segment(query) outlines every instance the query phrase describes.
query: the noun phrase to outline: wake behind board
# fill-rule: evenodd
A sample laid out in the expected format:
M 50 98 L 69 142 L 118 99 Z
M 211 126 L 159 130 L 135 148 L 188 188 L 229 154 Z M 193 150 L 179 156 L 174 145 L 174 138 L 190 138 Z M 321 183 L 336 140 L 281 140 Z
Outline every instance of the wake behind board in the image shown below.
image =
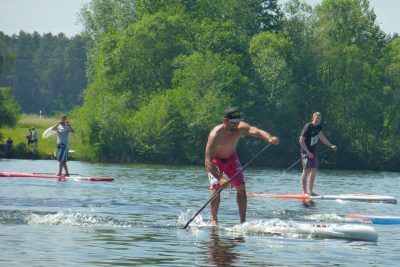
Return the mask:
M 42 137 L 44 139 L 46 139 L 56 134 L 56 133 L 57 132 L 52 130 L 53 126 L 50 127 L 43 132 Z
M 386 216 L 372 215 L 354 214 L 350 214 L 345 216 L 344 220 L 345 222 L 354 223 L 358 223 L 379 224 L 383 224 L 387 225 L 392 224 L 400 224 L 400 216 Z
M 104 182 L 109 182 L 114 181 L 114 178 L 110 177 L 93 177 L 71 176 L 62 176 L 52 175 L 33 173 L 28 173 L 8 172 L 0 172 L 0 177 L 17 178 L 41 178 L 48 179 L 69 180 L 88 181 L 99 182 L 97 181 Z
M 300 200 L 304 201 L 309 200 L 337 200 L 354 201 L 377 202 L 393 203 L 397 203 L 397 199 L 393 197 L 389 196 L 376 195 L 362 194 L 349 194 L 331 195 L 327 195 L 313 196 L 305 195 L 287 194 L 289 195 L 281 194 L 283 195 L 277 194 L 268 194 L 248 193 L 247 196 L 252 197 L 261 197 L 270 198 L 285 199 Z

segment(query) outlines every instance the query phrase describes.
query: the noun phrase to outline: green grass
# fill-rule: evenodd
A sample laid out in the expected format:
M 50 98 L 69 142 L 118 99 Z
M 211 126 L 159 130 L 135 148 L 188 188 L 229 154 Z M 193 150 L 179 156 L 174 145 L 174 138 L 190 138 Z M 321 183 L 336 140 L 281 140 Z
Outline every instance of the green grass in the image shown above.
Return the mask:
M 41 117 L 41 119 L 38 115 L 34 115 L 22 114 L 17 124 L 13 127 L 0 127 L 0 133 L 3 138 L 0 143 L 4 143 L 10 136 L 14 141 L 14 146 L 15 146 L 22 142 L 27 143 L 26 135 L 29 129 L 33 127 L 38 131 L 38 143 L 37 148 L 41 159 L 42 158 L 54 158 L 54 153 L 56 150 L 57 135 L 54 135 L 47 139 L 43 139 L 41 136 L 44 131 L 48 128 L 54 125 L 59 121 L 59 117 Z M 79 149 L 82 145 L 80 139 L 76 134 L 72 133 L 69 137 L 69 149 L 77 151 L 74 153 L 70 153 L 70 157 L 75 158 L 79 158 Z M 73 121 L 71 124 L 73 125 Z

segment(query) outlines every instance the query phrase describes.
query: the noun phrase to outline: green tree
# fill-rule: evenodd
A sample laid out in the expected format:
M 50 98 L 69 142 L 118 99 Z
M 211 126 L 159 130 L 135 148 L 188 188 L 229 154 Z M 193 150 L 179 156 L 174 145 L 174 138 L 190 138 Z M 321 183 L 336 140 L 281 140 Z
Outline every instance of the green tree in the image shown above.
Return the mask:
M 226 98 L 210 90 L 201 96 L 196 92 L 182 88 L 174 88 L 152 98 L 150 102 L 140 110 L 136 112 L 131 121 L 131 126 L 134 141 L 139 158 L 143 160 L 156 162 L 201 164 L 204 159 L 204 149 L 209 131 L 213 125 L 218 123 L 220 114 L 222 115 L 221 104 L 227 103 Z M 198 101 L 201 97 L 202 101 Z
M 20 113 L 20 107 L 15 99 L 11 94 L 11 92 L 10 88 L 0 87 L 0 127 L 5 125 L 10 126 L 12 126 L 16 124 L 18 120 L 18 116 Z
M 105 35 L 97 45 L 96 49 L 97 55 L 94 64 L 96 73 L 93 81 L 102 81 L 108 86 L 109 90 L 121 92 L 128 90 L 134 93 L 136 100 L 145 98 L 153 93 L 170 87 L 173 69 L 172 64 L 175 57 L 181 54 L 187 53 L 190 49 L 186 39 L 187 26 L 182 13 L 178 11 L 174 12 L 161 12 L 154 15 L 143 17 L 143 19 L 136 23 L 131 25 L 127 30 L 120 34 L 109 33 Z
M 18 116 L 20 112 L 20 107 L 13 96 L 12 97 L 10 88 L 0 87 L 0 127 L 4 125 L 12 126 L 16 124 L 18 119 Z M 13 57 L 5 48 L 1 39 L 0 41 L 0 77 L 1 77 L 3 69 L 11 64 Z M 1 140 L 1 134 L 0 137 Z
M 381 154 L 377 145 L 382 127 L 383 119 L 382 115 L 383 107 L 379 101 L 381 92 L 376 87 L 376 83 L 371 82 L 373 71 L 377 64 L 379 57 L 382 53 L 385 41 L 385 37 L 375 22 L 375 16 L 367 0 L 331 0 L 323 1 L 321 5 L 317 7 L 316 12 L 318 19 L 314 31 L 315 37 L 317 42 L 314 51 L 318 58 L 318 74 L 323 91 L 321 97 L 321 102 L 326 108 L 326 118 L 335 122 L 335 139 L 343 146 L 349 148 L 343 153 L 348 155 L 341 157 L 341 164 L 347 165 L 350 157 L 354 166 L 364 167 L 373 165 L 377 168 L 381 160 L 376 157 Z
M 398 137 L 400 130 L 400 39 L 397 37 L 391 40 L 387 47 L 379 65 L 376 71 L 380 84 L 380 88 L 382 93 L 380 101 L 383 106 L 383 118 L 382 129 L 379 138 L 379 144 L 386 168 L 396 170 L 398 163 L 400 160 L 400 140 Z
M 86 85 L 85 71 L 86 49 L 85 43 L 81 37 L 77 36 L 70 39 L 61 33 L 56 36 L 49 33 L 42 36 L 37 33 L 29 34 L 20 31 L 20 34 L 9 37 L 5 37 L 7 50 L 12 52 L 15 58 L 9 69 L 6 70 L 0 80 L 0 85 L 8 86 L 13 88 L 13 93 L 17 100 L 20 104 L 23 111 L 27 113 L 37 113 L 41 110 L 45 114 L 53 114 L 57 111 L 63 111 L 68 110 L 81 103 L 80 95 L 83 89 Z
M 165 10 L 173 6 L 181 6 L 185 12 L 197 22 L 201 23 L 202 20 L 209 20 L 220 23 L 228 20 L 232 21 L 236 30 L 242 34 L 248 37 L 261 31 L 271 30 L 275 31 L 280 28 L 280 21 L 282 14 L 276 0 L 246 0 L 248 1 L 238 0 L 233 1 L 229 0 L 222 0 L 218 1 L 206 0 L 199 1 L 189 0 L 163 0 L 159 1 L 143 0 L 136 0 L 139 17 L 143 14 L 149 13 L 151 14 L 159 12 L 161 10 Z
M 80 20 L 84 26 L 84 34 L 92 40 L 96 40 L 106 33 L 114 31 L 120 32 L 127 28 L 132 23 L 136 21 L 135 6 L 135 0 L 92 0 L 85 4 L 81 10 L 80 15 Z

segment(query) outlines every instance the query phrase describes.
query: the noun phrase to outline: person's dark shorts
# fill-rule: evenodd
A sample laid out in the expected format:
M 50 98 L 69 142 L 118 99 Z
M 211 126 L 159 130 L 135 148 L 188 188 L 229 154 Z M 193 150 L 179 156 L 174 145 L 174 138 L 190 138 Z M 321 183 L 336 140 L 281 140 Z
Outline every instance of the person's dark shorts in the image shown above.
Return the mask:
M 318 159 L 316 155 L 315 154 L 313 158 L 309 158 L 305 155 L 302 155 L 302 161 L 303 169 L 318 169 L 319 165 Z
M 57 152 L 57 158 L 59 162 L 67 162 L 68 160 L 68 147 L 64 144 L 58 144 L 57 146 L 58 152 L 57 150 L 58 154 Z

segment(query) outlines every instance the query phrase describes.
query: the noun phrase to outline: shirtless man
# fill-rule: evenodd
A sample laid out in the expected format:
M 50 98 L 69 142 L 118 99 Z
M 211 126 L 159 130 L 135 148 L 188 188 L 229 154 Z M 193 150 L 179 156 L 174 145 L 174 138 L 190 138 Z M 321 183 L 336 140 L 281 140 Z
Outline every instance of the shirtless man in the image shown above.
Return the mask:
M 242 120 L 238 109 L 234 108 L 230 108 L 225 111 L 223 123 L 216 126 L 209 134 L 205 155 L 205 166 L 209 176 L 211 196 L 217 191 L 220 186 L 224 186 L 226 180 L 222 179 L 223 173 L 230 179 L 242 168 L 239 158 L 236 152 L 237 143 L 242 135 L 244 134 L 260 138 L 271 144 L 277 145 L 279 142 L 279 138 L 265 131 L 250 125 Z M 241 224 L 246 221 L 247 198 L 243 173 L 241 173 L 231 182 L 231 187 L 236 188 L 237 192 L 237 201 Z M 214 226 L 218 224 L 218 218 L 217 218 L 220 201 L 219 194 L 211 203 L 211 222 Z

